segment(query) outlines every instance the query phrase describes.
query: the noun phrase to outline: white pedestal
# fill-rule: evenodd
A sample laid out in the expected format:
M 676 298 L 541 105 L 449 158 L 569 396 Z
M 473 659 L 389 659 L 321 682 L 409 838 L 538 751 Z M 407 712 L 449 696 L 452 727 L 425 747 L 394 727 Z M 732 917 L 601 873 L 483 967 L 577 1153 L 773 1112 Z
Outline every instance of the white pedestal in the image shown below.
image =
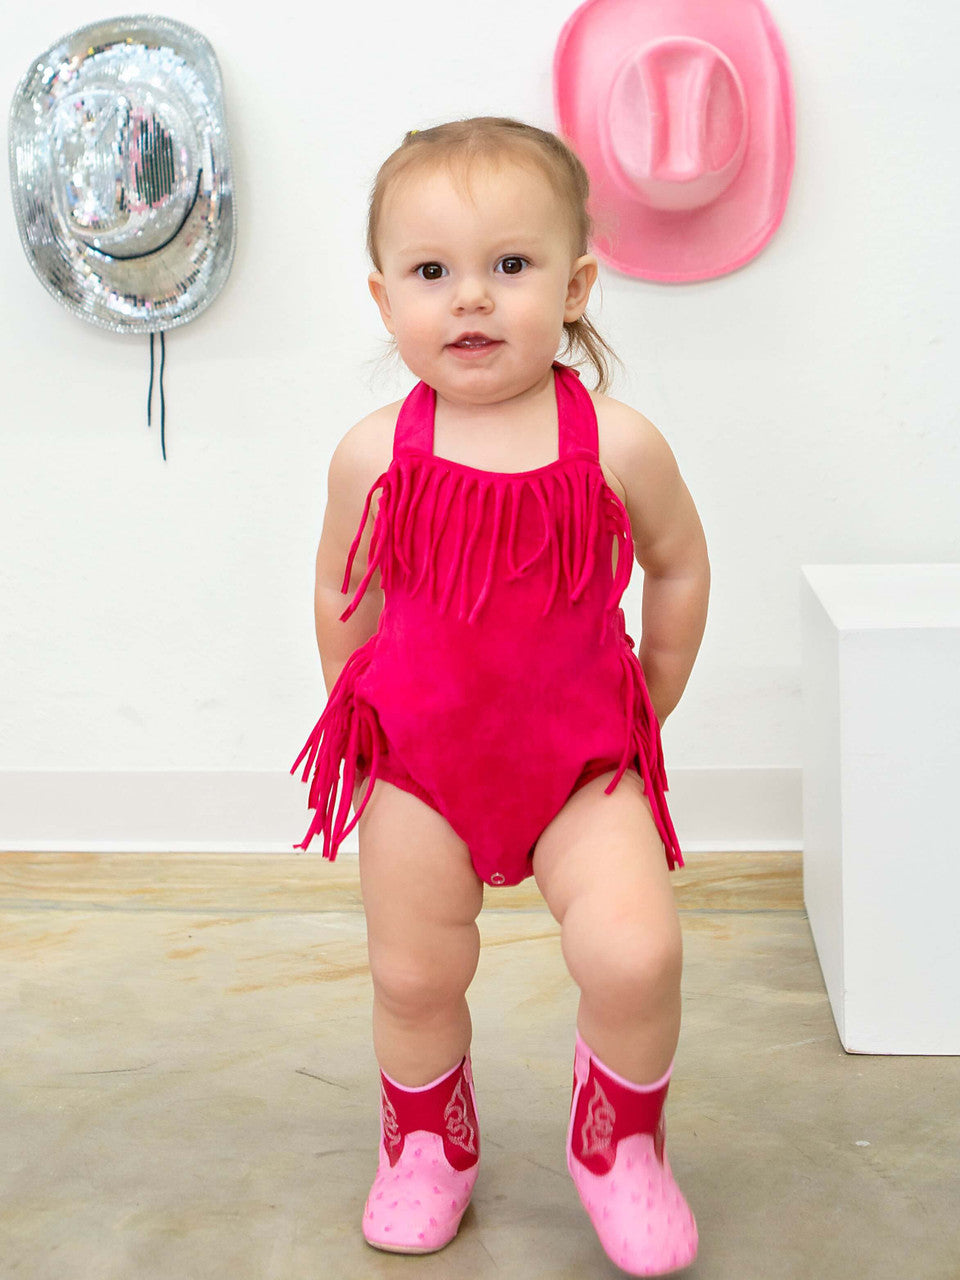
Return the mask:
M 960 1054 L 960 565 L 806 566 L 802 571 L 801 607 L 804 692 L 804 899 L 841 1042 L 848 1052 L 894 1054 Z

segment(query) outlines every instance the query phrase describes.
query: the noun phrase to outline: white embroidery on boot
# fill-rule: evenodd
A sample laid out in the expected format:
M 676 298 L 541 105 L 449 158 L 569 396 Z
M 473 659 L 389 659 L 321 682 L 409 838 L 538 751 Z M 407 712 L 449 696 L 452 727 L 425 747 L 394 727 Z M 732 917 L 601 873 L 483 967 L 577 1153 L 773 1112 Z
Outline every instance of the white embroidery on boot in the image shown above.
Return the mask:
M 463 1090 L 463 1080 L 461 1076 L 444 1112 L 447 1139 L 470 1154 L 476 1154 L 476 1132 L 469 1118 L 466 1099 Z
M 598 1082 L 595 1078 L 593 1095 L 588 1105 L 586 1118 L 581 1130 L 582 1156 L 589 1157 L 609 1151 L 616 1119 L 616 1113 Z
M 385 1090 L 381 1089 L 382 1109 L 382 1117 L 385 1145 L 389 1154 L 393 1154 L 400 1146 L 403 1139 L 395 1109 Z

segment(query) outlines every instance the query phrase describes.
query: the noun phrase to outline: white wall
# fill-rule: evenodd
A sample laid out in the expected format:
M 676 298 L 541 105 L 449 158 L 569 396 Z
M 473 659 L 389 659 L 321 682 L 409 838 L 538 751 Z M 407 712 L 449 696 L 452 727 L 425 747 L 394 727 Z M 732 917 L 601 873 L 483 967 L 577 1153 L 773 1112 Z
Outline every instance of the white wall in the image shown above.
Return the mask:
M 412 385 L 407 374 L 377 365 L 382 333 L 364 284 L 363 220 L 369 180 L 406 129 L 462 115 L 502 112 L 551 128 L 551 55 L 572 0 L 490 1 L 479 11 L 432 0 L 326 7 L 281 0 L 268 8 L 241 0 L 176 0 L 163 10 L 202 29 L 221 59 L 236 175 L 239 234 L 234 270 L 220 298 L 194 323 L 167 336 L 168 464 L 146 428 L 147 340 L 102 333 L 60 309 L 35 280 L 19 245 L 9 198 L 0 196 L 0 645 L 0 847 L 289 847 L 307 825 L 303 788 L 283 776 L 321 708 L 324 692 L 311 626 L 312 569 L 331 449 L 354 420 Z M 665 287 L 604 272 L 598 322 L 631 371 L 613 391 L 655 420 L 672 443 L 707 528 L 715 577 L 710 624 L 687 697 L 664 731 L 681 837 L 689 846 L 799 842 L 800 686 L 798 567 L 803 562 L 960 560 L 957 377 L 958 287 L 955 50 L 960 42 L 960 13 L 948 0 L 932 0 L 917 22 L 888 0 L 781 0 L 772 6 L 791 59 L 797 99 L 798 159 L 787 217 L 768 248 L 741 272 L 697 285 Z M 103 13 L 53 0 L 0 15 L 0 83 L 9 97 L 32 58 L 62 33 Z M 638 637 L 640 573 L 624 603 Z

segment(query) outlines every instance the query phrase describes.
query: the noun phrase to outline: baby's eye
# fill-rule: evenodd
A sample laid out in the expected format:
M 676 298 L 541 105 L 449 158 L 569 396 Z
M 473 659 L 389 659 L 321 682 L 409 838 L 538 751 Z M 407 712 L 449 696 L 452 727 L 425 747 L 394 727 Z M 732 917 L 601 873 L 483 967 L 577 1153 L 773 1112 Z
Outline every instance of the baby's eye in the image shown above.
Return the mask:
M 502 273 L 514 275 L 520 274 L 528 263 L 526 259 L 517 255 L 511 255 L 503 258 L 498 262 L 497 267 Z
M 416 272 L 421 278 L 428 281 L 432 281 L 440 279 L 446 274 L 446 270 L 441 264 L 434 262 L 422 264 L 416 268 Z

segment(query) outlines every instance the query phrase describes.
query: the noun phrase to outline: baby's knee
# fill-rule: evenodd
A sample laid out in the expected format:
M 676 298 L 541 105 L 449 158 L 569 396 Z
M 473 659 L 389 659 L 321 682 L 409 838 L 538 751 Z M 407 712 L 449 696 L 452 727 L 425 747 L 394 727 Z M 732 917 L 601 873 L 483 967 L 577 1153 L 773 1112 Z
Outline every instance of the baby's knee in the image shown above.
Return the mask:
M 456 954 L 444 954 L 442 949 L 430 954 L 398 954 L 395 950 L 378 954 L 371 950 L 371 974 L 377 999 L 393 1016 L 417 1022 L 444 1013 L 462 1000 L 476 970 L 479 947 L 478 939 L 476 947 L 462 946 Z
M 601 923 L 594 913 L 577 914 L 572 907 L 564 921 L 562 938 L 564 954 L 574 980 L 589 999 L 617 1010 L 633 1009 L 675 999 L 679 994 L 682 969 L 682 938 L 676 917 L 653 921 L 627 911 L 617 911 Z

